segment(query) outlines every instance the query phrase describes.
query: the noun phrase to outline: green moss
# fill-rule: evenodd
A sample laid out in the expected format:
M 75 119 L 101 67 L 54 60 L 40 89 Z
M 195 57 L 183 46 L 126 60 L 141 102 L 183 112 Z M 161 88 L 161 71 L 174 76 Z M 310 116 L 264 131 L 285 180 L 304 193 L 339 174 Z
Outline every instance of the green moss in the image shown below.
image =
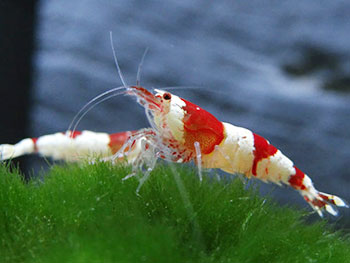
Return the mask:
M 99 163 L 82 167 L 71 165 L 63 167 L 55 166 L 45 177 L 45 181 L 33 180 L 26 184 L 16 172 L 10 173 L 6 167 L 0 167 L 0 262 L 350 262 L 350 240 L 340 233 L 334 231 L 322 221 L 311 225 L 303 222 L 304 212 L 285 207 L 280 207 L 270 200 L 259 197 L 256 190 L 243 186 L 239 179 L 229 183 L 217 181 L 209 178 L 200 183 L 195 171 L 189 168 L 177 167 L 175 177 L 170 166 L 160 165 L 141 189 L 139 197 L 135 193 L 138 182 L 135 177 L 125 181 L 120 180 L 129 173 L 130 169 L 126 167 L 112 167 L 107 164 Z

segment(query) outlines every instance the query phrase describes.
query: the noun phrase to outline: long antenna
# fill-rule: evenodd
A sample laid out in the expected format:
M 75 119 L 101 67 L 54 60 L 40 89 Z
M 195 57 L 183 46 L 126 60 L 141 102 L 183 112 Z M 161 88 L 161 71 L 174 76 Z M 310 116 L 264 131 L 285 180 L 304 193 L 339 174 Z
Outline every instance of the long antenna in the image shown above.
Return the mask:
M 118 73 L 123 85 L 127 90 L 128 88 L 128 86 L 125 81 L 119 65 L 116 54 L 113 43 L 113 35 L 111 30 L 110 33 L 110 38 L 111 46 L 114 58 L 114 61 L 118 71 Z
M 110 94 L 124 88 L 128 91 L 129 88 L 125 81 L 119 65 L 114 47 L 113 42 L 113 35 L 111 30 L 110 33 L 110 41 L 114 59 L 115 64 L 117 68 L 119 76 L 124 87 L 120 87 L 109 90 L 97 96 L 91 100 L 86 104 L 80 110 L 74 117 L 67 130 L 71 130 L 73 126 L 73 130 L 74 132 L 78 125 L 81 120 L 92 108 L 108 99 L 123 93 L 124 92 L 119 92 L 115 94 L 109 95 Z M 104 97 L 108 95 L 110 96 L 106 97 Z
M 124 89 L 124 86 L 120 87 L 114 88 L 103 93 L 97 96 L 92 99 L 82 107 L 76 115 L 75 115 L 68 128 L 68 130 L 71 130 L 74 125 L 75 128 L 73 129 L 75 129 L 82 118 L 87 112 L 88 111 L 96 105 L 100 103 L 99 100 L 107 95 L 108 95 L 111 93 L 116 92 L 122 89 Z M 76 123 L 78 117 L 79 119 L 78 123 Z M 90 107 L 89 109 L 87 108 Z
M 105 93 L 105 97 L 100 99 L 101 100 L 96 101 L 92 104 L 86 105 L 86 107 L 84 107 L 85 111 L 83 112 L 79 118 L 80 119 L 75 118 L 76 120 L 76 122 L 71 131 L 71 136 L 73 136 L 74 132 L 75 132 L 77 127 L 82 119 L 84 118 L 86 114 L 96 106 L 101 103 L 116 96 L 118 96 L 125 93 L 124 91 L 120 91 L 122 92 L 112 94 L 108 96 L 107 97 Z M 90 105 L 90 106 L 88 109 L 87 107 Z M 72 125 L 71 123 L 70 127 L 70 129 Z M 70 130 L 69 128 L 68 130 Z
M 140 86 L 141 71 L 142 69 L 145 57 L 149 49 L 148 47 L 147 47 L 144 52 L 142 58 L 138 67 L 137 75 L 136 84 L 138 86 Z

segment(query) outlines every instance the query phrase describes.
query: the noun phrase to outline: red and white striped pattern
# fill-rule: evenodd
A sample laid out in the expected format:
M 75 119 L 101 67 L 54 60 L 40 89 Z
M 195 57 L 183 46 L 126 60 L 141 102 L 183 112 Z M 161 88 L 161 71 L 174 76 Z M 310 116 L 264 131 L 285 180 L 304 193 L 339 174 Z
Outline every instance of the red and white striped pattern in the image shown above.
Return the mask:
M 239 173 L 249 177 L 254 177 L 265 182 L 272 182 L 279 185 L 286 184 L 297 190 L 318 214 L 322 216 L 324 210 L 333 215 L 338 215 L 335 206 L 344 207 L 349 207 L 342 199 L 336 196 L 323 193 L 316 190 L 310 178 L 294 165 L 292 161 L 264 138 L 246 129 L 218 121 L 213 115 L 194 104 L 177 96 L 161 90 L 156 90 L 156 95 L 137 89 L 142 95 L 135 95 L 143 98 L 146 102 L 140 104 L 145 107 L 153 105 L 147 108 L 152 111 L 154 122 L 164 144 L 173 151 L 173 154 L 178 154 L 177 158 L 183 162 L 194 160 L 198 163 L 198 155 L 201 162 L 200 167 L 207 168 L 218 168 L 232 174 Z
M 91 131 L 58 133 L 31 139 L 25 139 L 14 145 L 4 144 L 0 146 L 0 160 L 11 159 L 25 154 L 38 153 L 44 156 L 67 161 L 79 161 L 84 158 L 99 157 L 111 157 L 104 159 L 112 161 L 121 158 L 127 153 L 128 162 L 133 165 L 133 171 L 148 166 L 146 179 L 153 168 L 158 157 L 177 162 L 187 162 L 194 160 L 201 168 L 217 168 L 232 174 L 240 173 L 248 177 L 254 177 L 265 182 L 272 182 L 279 185 L 286 184 L 297 190 L 310 205 L 321 217 L 324 210 L 333 215 L 337 215 L 336 206 L 343 207 L 349 207 L 340 197 L 323 193 L 316 190 L 310 178 L 294 165 L 292 161 L 262 137 L 244 128 L 238 127 L 231 124 L 218 121 L 213 115 L 194 104 L 184 99 L 159 89 L 155 95 L 143 88 L 132 86 L 130 94 L 138 97 L 138 102 L 152 113 L 149 119 L 153 128 L 143 129 L 137 132 L 124 132 L 112 134 L 89 132 Z M 143 179 L 138 188 L 143 184 Z M 118 156 L 113 155 L 118 152 Z
M 234 126 L 224 122 L 225 131 L 224 132 L 224 139 L 212 153 L 202 156 L 203 166 L 209 168 L 219 168 L 230 173 L 241 173 L 248 177 L 255 177 L 266 182 L 272 182 L 281 185 L 282 183 L 290 186 L 299 192 L 315 211 L 322 217 L 324 209 L 332 215 L 337 215 L 337 212 L 333 206 L 347 207 L 347 205 L 343 200 L 336 196 L 323 193 L 316 190 L 310 178 L 294 165 L 292 161 L 284 155 L 284 154 L 262 137 L 244 128 Z
M 73 133 L 68 131 L 65 133 L 57 133 L 43 136 L 36 138 L 29 138 L 21 140 L 19 143 L 13 145 L 7 144 L 0 145 L 0 160 L 5 160 L 15 158 L 27 154 L 37 153 L 43 156 L 51 158 L 55 160 L 62 160 L 72 162 L 80 161 L 87 158 L 106 157 L 111 156 L 117 152 L 124 144 L 132 134 L 134 132 L 123 132 L 111 134 L 103 133 L 99 133 L 88 131 L 81 131 L 83 132 L 76 131 Z

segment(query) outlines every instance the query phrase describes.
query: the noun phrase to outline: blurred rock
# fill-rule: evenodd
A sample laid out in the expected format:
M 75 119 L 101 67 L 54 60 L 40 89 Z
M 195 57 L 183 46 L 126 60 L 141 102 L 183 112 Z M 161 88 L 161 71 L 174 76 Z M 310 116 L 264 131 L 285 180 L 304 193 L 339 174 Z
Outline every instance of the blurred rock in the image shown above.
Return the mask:
M 340 92 L 350 92 L 350 75 L 346 75 L 346 76 L 333 77 L 333 78 L 326 81 L 326 83 L 324 83 L 323 88 L 327 90 L 334 90 Z
M 294 56 L 293 60 L 296 60 L 292 63 L 283 65 L 283 69 L 288 73 L 292 75 L 299 76 L 310 74 L 320 70 L 332 70 L 330 71 L 336 70 L 339 65 L 339 61 L 341 58 L 334 54 L 321 49 L 316 47 L 305 46 L 301 48 L 301 50 L 297 60 Z

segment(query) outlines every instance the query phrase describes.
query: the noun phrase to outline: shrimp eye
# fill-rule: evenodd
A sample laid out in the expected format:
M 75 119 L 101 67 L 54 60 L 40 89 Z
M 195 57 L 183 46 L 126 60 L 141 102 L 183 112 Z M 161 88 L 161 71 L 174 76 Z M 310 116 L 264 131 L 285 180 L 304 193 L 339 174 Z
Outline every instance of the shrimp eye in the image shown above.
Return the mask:
M 169 93 L 164 93 L 163 95 L 163 99 L 166 100 L 170 100 L 171 98 L 171 94 Z

